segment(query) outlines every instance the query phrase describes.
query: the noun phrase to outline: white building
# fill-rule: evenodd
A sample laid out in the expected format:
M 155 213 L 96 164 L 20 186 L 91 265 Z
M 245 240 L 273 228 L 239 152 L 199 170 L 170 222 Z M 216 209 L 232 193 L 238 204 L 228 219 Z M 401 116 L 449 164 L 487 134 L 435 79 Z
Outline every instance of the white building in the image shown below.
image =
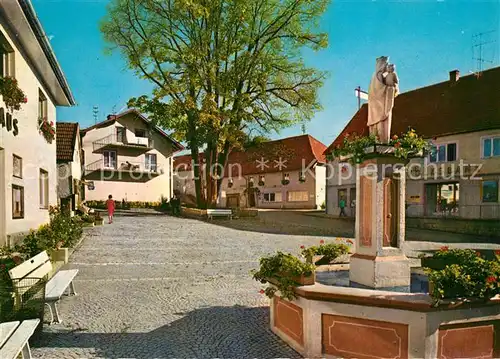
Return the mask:
M 45 118 L 54 125 L 56 121 L 56 106 L 70 106 L 75 104 L 73 96 L 30 1 L 26 0 L 0 1 L 0 74 L 2 78 L 15 78 L 19 88 L 26 94 L 27 102 L 22 104 L 20 110 L 13 111 L 6 106 L 5 95 L 1 95 L 0 106 L 0 207 L 0 245 L 11 244 L 19 239 L 32 228 L 36 228 L 49 220 L 48 206 L 57 204 L 56 144 L 54 139 L 50 144 L 39 131 L 38 118 Z
M 88 128 L 81 130 L 83 148 L 85 160 L 85 181 L 94 183 L 94 189 L 85 191 L 85 200 L 106 200 L 110 193 L 116 201 L 129 201 L 152 202 L 160 201 L 162 197 L 170 199 L 173 194 L 173 188 L 172 155 L 184 147 L 172 138 L 137 111 L 132 109 L 116 115 L 109 115 L 106 120 Z

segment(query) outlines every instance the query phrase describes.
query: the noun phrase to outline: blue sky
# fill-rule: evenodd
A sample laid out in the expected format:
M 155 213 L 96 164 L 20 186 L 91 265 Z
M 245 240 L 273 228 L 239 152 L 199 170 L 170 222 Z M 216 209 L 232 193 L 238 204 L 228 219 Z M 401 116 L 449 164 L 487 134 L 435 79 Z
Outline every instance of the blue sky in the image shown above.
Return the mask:
M 499 66 L 500 40 L 500 2 L 496 1 L 357 1 L 333 1 L 321 22 L 322 29 L 329 34 L 329 47 L 321 52 L 303 52 L 307 64 L 329 72 L 329 77 L 320 92 L 320 98 L 323 108 L 307 125 L 307 132 L 326 144 L 330 144 L 357 110 L 357 100 L 354 96 L 354 88 L 358 86 L 367 89 L 375 64 L 375 58 L 382 55 L 390 55 L 390 61 L 396 64 L 402 92 L 446 80 L 451 69 L 459 69 L 463 76 L 476 69 L 473 52 L 473 35 L 482 32 L 497 31 L 484 35 L 483 40 L 497 42 L 484 46 L 483 57 L 494 62 L 486 63 L 486 67 Z M 105 45 L 98 28 L 100 19 L 106 14 L 107 0 L 32 0 L 35 8 L 70 84 L 78 105 L 72 108 L 59 108 L 58 121 L 77 121 L 84 127 L 94 124 L 92 109 L 95 104 L 99 107 L 99 120 L 104 119 L 107 114 L 124 109 L 128 98 L 150 92 L 151 86 L 148 82 L 138 79 L 127 67 L 118 54 L 110 56 L 104 54 Z M 269 136 L 275 138 L 301 134 L 300 125 Z

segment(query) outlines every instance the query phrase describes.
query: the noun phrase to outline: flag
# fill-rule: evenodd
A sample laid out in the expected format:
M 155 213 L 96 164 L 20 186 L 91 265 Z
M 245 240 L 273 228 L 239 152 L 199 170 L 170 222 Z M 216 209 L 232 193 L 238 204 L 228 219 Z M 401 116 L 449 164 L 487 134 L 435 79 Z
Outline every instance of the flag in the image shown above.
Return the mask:
M 368 100 L 368 93 L 364 91 L 359 88 L 356 88 L 355 91 L 355 96 L 359 98 L 364 100 Z

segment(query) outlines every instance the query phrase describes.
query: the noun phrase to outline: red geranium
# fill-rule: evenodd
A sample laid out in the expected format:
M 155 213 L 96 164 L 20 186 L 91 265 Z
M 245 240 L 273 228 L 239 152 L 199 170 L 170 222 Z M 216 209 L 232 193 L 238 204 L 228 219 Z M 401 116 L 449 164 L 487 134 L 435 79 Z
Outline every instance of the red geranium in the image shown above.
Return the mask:
M 494 276 L 489 276 L 486 281 L 488 282 L 486 283 L 493 283 L 497 281 L 497 278 Z
M 395 149 L 396 148 L 400 148 L 401 147 L 401 143 L 399 142 L 398 142 L 394 144 Z
M 23 260 L 22 258 L 18 256 L 14 256 L 13 258 L 12 256 L 12 259 L 16 265 L 20 264 L 24 261 Z
M 474 252 L 476 253 L 476 256 L 481 257 L 481 253 L 478 251 Z
M 324 244 L 326 242 L 324 240 L 320 240 L 320 244 Z
M 301 245 L 300 248 L 303 249 L 306 247 L 303 245 Z
M 260 294 L 264 294 L 265 292 L 262 288 L 259 292 Z
M 495 255 L 500 256 L 500 250 L 495 250 Z
M 448 251 L 449 247 L 447 246 L 443 246 L 439 249 L 442 251 Z

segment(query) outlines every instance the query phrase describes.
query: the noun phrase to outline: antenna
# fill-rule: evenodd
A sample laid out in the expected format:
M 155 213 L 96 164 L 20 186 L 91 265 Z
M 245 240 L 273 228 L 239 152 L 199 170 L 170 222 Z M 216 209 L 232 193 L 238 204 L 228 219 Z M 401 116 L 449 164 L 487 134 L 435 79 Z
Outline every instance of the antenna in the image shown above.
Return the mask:
M 301 130 L 303 135 L 305 135 L 307 131 L 307 129 L 305 124 L 304 122 L 301 126 Z
M 94 124 L 97 124 L 98 120 L 98 117 L 99 109 L 97 105 L 94 105 L 93 108 L 92 113 L 93 111 Z
M 493 30 L 489 31 L 475 34 L 472 37 L 472 42 L 473 60 L 476 66 L 475 72 L 477 76 L 480 76 L 486 64 L 493 64 L 495 55 L 494 50 L 491 54 L 490 58 L 486 58 L 487 54 L 486 55 L 485 51 L 488 47 L 485 45 L 490 45 L 497 42 L 493 35 L 497 30 Z

